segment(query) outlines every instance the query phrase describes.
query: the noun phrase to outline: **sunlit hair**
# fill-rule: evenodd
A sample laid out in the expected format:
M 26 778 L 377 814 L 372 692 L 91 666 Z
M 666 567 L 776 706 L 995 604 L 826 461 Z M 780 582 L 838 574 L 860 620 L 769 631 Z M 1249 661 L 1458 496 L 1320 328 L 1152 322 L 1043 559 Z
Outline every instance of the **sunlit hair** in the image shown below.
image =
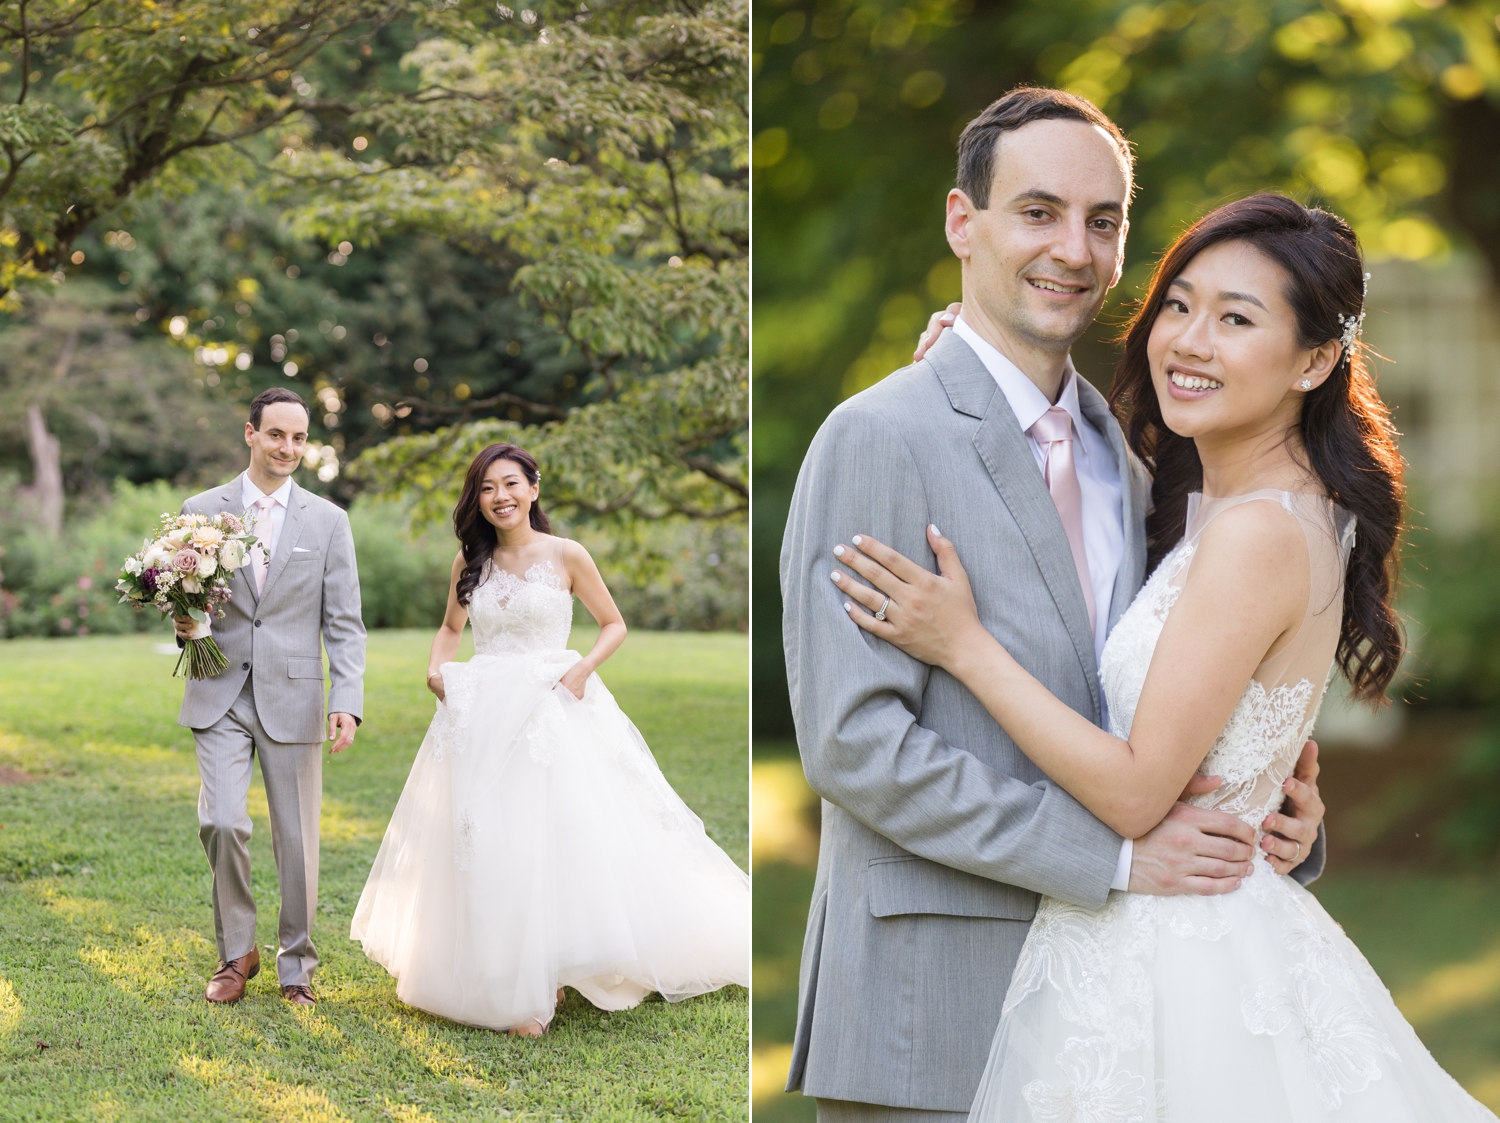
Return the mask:
M 484 516 L 481 509 L 481 489 L 488 470 L 497 461 L 505 460 L 517 464 L 529 484 L 537 484 L 541 476 L 535 459 L 523 449 L 510 443 L 496 443 L 487 447 L 477 455 L 467 471 L 462 492 L 453 512 L 454 529 L 460 541 L 465 565 L 456 587 L 458 603 L 466 607 L 483 578 L 485 568 L 498 544 L 497 530 Z M 529 511 L 529 526 L 542 533 L 551 534 L 550 522 L 538 501 L 532 501 Z
M 1153 510 L 1147 519 L 1148 568 L 1153 568 L 1184 535 L 1188 495 L 1202 488 L 1202 467 L 1195 442 L 1166 428 L 1153 386 L 1147 342 L 1171 284 L 1198 254 L 1212 246 L 1234 240 L 1248 244 L 1282 269 L 1287 279 L 1283 295 L 1297 315 L 1299 345 L 1308 349 L 1341 337 L 1341 319 L 1363 312 L 1364 274 L 1357 239 L 1348 224 L 1335 215 L 1270 192 L 1232 202 L 1201 218 L 1171 245 L 1156 268 L 1147 296 L 1126 326 L 1123 355 L 1115 371 L 1110 403 L 1124 420 L 1129 444 L 1153 471 Z M 1307 464 L 1333 501 L 1357 517 L 1357 537 L 1346 576 L 1342 626 L 1336 658 L 1356 697 L 1374 703 L 1382 699 L 1404 652 L 1402 630 L 1392 604 L 1402 524 L 1403 468 L 1388 410 L 1377 394 L 1361 345 L 1356 341 L 1322 384 L 1305 395 L 1298 429 Z
M 271 387 L 255 396 L 250 405 L 249 419 L 253 429 L 260 430 L 263 411 L 268 405 L 280 403 L 293 403 L 304 409 L 310 421 L 310 412 L 304 399 L 293 391 L 284 387 Z
M 1002 134 L 1041 120 L 1070 120 L 1098 127 L 1107 134 L 1116 147 L 1129 187 L 1133 190 L 1134 152 L 1117 124 L 1088 100 L 1067 91 L 1043 87 L 1023 86 L 1013 89 L 989 105 L 966 125 L 959 138 L 956 184 L 981 211 L 988 208 L 997 148 Z

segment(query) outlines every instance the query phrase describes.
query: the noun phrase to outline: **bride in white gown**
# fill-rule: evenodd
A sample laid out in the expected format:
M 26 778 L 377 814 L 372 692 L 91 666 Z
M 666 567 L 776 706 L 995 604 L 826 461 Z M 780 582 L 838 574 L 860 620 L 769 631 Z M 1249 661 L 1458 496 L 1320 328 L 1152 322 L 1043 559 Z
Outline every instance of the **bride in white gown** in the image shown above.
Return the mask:
M 428 685 L 440 700 L 355 911 L 350 935 L 398 979 L 397 994 L 404 1003 L 453 1020 L 534 1037 L 547 1027 L 567 985 L 608 1011 L 633 1007 L 654 990 L 671 1002 L 749 981 L 749 878 L 706 834 L 702 823 L 669 786 L 639 733 L 594 671 L 625 638 L 625 625 L 590 557 L 580 544 L 553 536 L 537 501 L 539 476 L 534 459 L 513 445 L 493 445 L 470 468 L 454 519 L 464 549 L 455 560 L 447 616 L 434 641 Z M 602 627 L 587 656 L 567 649 L 575 593 Z M 473 627 L 475 656 L 467 663 L 453 661 L 466 620 Z
M 1161 897 L 1115 891 L 1098 911 L 1043 898 L 1013 974 L 970 1123 L 1335 1123 L 1448 1123 L 1496 1120 L 1435 1063 L 1364 958 L 1310 893 L 1266 860 L 1279 844 L 1263 825 L 1276 810 L 1332 673 L 1342 669 L 1358 697 L 1379 702 L 1402 652 L 1389 599 L 1400 512 L 1400 468 L 1388 422 L 1356 349 L 1364 299 L 1355 236 L 1341 220 L 1278 196 L 1254 196 L 1204 217 L 1168 251 L 1129 333 L 1114 387 L 1134 449 L 1153 467 L 1155 512 L 1147 523 L 1161 561 L 1108 638 L 1099 668 L 1112 728 L 1101 731 L 1053 697 L 981 629 L 953 544 L 929 528 L 940 577 L 867 538 L 837 552 L 875 590 L 836 574 L 856 624 L 960 679 L 1040 767 L 1119 833 L 1136 838 L 1158 822 L 1194 772 L 1223 777 L 1217 789 L 1192 801 L 1236 814 L 1263 835 L 1237 890 L 1218 896 Z

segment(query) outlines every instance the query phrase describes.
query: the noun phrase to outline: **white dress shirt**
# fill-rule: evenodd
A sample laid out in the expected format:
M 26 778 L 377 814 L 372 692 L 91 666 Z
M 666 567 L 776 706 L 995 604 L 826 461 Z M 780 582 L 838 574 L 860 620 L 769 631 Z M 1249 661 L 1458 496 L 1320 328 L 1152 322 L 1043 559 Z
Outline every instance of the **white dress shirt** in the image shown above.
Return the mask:
M 1077 373 L 1069 359 L 1057 403 L 1050 402 L 1039 388 L 1012 362 L 979 335 L 960 315 L 953 325 L 954 332 L 974 350 L 1002 391 L 1031 447 L 1040 473 L 1044 471 L 1047 451 L 1028 431 L 1054 403 L 1068 411 L 1079 439 L 1074 442 L 1074 462 L 1082 496 L 1082 532 L 1096 610 L 1094 641 L 1096 666 L 1107 636 L 1114 585 L 1124 553 L 1124 494 L 1117 461 L 1104 436 L 1083 414 L 1079 401 Z M 1130 839 L 1124 840 L 1111 889 L 1127 889 L 1133 847 Z M 1101 687 L 1101 723 L 1108 729 L 1108 715 Z
M 273 556 L 280 533 L 285 521 L 293 481 L 288 477 L 269 496 L 274 502 L 270 513 L 272 527 L 268 542 L 264 543 L 266 560 L 268 565 Z M 254 505 L 267 496 L 251 480 L 247 471 L 242 477 L 242 499 L 244 510 L 248 512 L 252 524 L 246 530 L 253 533 L 256 514 Z

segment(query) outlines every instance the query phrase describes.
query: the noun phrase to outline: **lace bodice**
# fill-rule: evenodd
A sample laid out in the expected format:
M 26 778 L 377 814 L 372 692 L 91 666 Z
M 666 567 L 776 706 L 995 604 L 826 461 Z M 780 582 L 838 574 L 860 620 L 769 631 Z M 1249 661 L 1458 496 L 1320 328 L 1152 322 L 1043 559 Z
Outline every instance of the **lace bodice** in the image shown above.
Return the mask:
M 1219 789 L 1191 800 L 1201 806 L 1219 808 L 1255 826 L 1282 803 L 1281 785 L 1291 773 L 1315 719 L 1329 677 L 1341 619 L 1343 575 L 1353 540 L 1353 518 L 1323 498 L 1284 492 L 1257 492 L 1204 503 L 1198 493 L 1191 496 L 1185 538 L 1165 557 L 1112 630 L 1101 657 L 1100 676 L 1108 707 L 1112 734 L 1128 738 L 1157 641 L 1185 583 L 1201 536 L 1211 520 L 1225 510 L 1256 499 L 1274 500 L 1301 522 L 1308 543 L 1311 572 L 1309 607 L 1301 628 L 1287 645 L 1260 665 L 1198 771 L 1224 777 Z
M 523 579 L 493 566 L 488 567 L 483 581 L 473 593 L 468 607 L 469 619 L 473 632 L 476 655 L 565 650 L 572 625 L 572 594 L 549 560 L 530 566 Z

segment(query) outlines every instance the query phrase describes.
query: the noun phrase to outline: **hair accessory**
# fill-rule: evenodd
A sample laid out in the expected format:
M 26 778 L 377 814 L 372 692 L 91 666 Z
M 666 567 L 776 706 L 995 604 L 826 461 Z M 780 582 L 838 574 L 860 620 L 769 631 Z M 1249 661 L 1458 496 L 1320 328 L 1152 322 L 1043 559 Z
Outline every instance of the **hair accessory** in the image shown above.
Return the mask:
M 1367 271 L 1363 276 L 1361 307 L 1357 315 L 1338 314 L 1337 321 L 1343 328 L 1340 341 L 1344 350 L 1344 355 L 1347 356 L 1353 344 L 1360 336 L 1366 312 L 1364 307 L 1370 275 Z

